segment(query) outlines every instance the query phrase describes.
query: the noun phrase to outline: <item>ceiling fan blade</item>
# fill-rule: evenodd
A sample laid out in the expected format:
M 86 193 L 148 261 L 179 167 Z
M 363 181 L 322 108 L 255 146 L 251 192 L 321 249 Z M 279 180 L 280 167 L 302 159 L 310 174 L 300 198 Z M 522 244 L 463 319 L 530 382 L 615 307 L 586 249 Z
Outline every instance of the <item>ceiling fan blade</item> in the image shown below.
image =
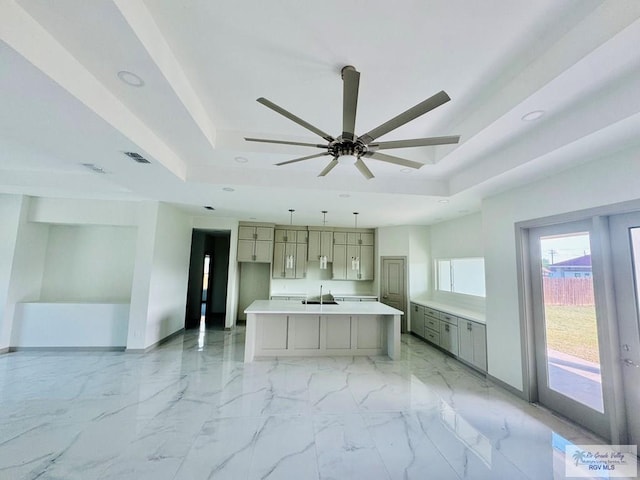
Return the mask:
M 290 160 L 282 162 L 276 164 L 274 165 L 280 166 L 298 162 L 306 160 L 323 156 L 329 155 L 328 151 L 322 153 L 316 154 Z
M 422 163 L 409 160 L 389 155 L 376 152 L 367 152 L 364 156 L 370 157 L 374 159 L 398 165 L 413 168 L 418 169 L 425 165 Z
M 369 144 L 367 148 L 374 150 L 379 150 L 399 148 L 430 146 L 450 144 L 455 144 L 459 142 L 460 136 L 443 136 L 441 137 L 435 137 L 416 139 L 400 140 L 396 141 L 380 142 L 373 144 Z
M 388 121 L 368 132 L 359 138 L 363 143 L 368 144 L 377 138 L 409 122 L 449 101 L 450 97 L 443 90 Z
M 320 148 L 328 148 L 328 145 L 315 144 L 298 142 L 286 141 L 266 139 L 252 138 L 247 137 L 243 138 L 247 141 L 266 143 L 278 144 L 289 145 L 302 146 Z
M 335 157 L 320 173 L 318 176 L 323 177 L 327 175 L 338 163 L 337 159 Z
M 373 174 L 361 159 L 359 157 L 355 163 L 356 168 L 359 170 L 362 175 L 368 179 L 370 179 L 375 178 Z
M 314 126 L 305 121 L 284 109 L 263 97 L 257 98 L 257 101 L 262 104 L 307 129 L 323 138 L 329 142 L 333 141 L 335 139 L 333 137 Z
M 342 68 L 343 88 L 343 131 L 342 135 L 343 139 L 354 140 L 355 136 L 355 126 L 358 96 L 360 73 L 356 71 L 354 67 L 350 66 Z

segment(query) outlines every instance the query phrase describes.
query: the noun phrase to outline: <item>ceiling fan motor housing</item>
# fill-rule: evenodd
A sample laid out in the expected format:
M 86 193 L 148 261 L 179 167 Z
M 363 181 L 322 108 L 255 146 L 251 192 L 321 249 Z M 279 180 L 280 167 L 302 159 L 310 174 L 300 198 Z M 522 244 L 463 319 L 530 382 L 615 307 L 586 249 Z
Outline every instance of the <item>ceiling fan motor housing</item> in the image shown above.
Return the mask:
M 328 145 L 328 153 L 335 158 L 347 155 L 359 158 L 367 152 L 367 146 L 359 140 L 353 141 L 344 139 L 339 137 Z

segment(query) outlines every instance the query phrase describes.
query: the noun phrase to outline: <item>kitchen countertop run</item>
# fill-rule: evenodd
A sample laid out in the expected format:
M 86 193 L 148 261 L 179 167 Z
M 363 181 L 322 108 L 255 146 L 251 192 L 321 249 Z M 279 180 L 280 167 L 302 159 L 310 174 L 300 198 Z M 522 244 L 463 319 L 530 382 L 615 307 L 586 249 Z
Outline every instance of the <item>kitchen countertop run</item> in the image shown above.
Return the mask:
M 351 315 L 403 315 L 404 312 L 379 302 L 346 302 L 335 305 L 318 305 L 304 304 L 300 302 L 283 300 L 255 300 L 250 306 L 245 309 L 245 314 L 311 314 L 334 315 L 348 314 Z
M 437 302 L 431 300 L 415 299 L 411 299 L 410 302 L 437 310 L 445 312 L 455 316 L 474 321 L 478 323 L 486 324 L 486 318 L 484 313 L 459 307 L 454 305 Z

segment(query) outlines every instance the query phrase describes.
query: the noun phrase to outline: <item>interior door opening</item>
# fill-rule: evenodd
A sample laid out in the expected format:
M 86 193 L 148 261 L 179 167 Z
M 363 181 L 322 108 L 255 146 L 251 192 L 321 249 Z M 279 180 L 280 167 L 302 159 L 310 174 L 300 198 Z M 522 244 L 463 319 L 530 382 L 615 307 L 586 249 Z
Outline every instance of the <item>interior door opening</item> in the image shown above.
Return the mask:
M 192 236 L 191 254 L 185 323 L 185 329 L 208 328 L 220 329 L 225 328 L 227 296 L 227 283 L 229 266 L 230 232 L 207 231 L 194 229 Z

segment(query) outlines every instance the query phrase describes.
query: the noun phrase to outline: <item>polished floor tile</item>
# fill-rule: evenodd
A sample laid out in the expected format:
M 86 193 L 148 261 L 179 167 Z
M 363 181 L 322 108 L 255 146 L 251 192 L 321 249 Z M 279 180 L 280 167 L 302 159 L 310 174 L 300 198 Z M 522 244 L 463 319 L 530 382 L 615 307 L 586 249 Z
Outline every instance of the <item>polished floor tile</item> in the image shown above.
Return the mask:
M 99 480 L 294 479 L 564 479 L 564 443 L 586 444 L 603 443 L 597 438 L 535 406 L 519 400 L 466 367 L 414 337 L 403 334 L 401 360 L 393 361 L 385 357 L 286 358 L 243 363 L 244 330 L 239 328 L 234 331 L 188 331 L 145 355 L 113 352 L 16 352 L 0 356 L 0 478 L 4 480 L 32 479 Z

